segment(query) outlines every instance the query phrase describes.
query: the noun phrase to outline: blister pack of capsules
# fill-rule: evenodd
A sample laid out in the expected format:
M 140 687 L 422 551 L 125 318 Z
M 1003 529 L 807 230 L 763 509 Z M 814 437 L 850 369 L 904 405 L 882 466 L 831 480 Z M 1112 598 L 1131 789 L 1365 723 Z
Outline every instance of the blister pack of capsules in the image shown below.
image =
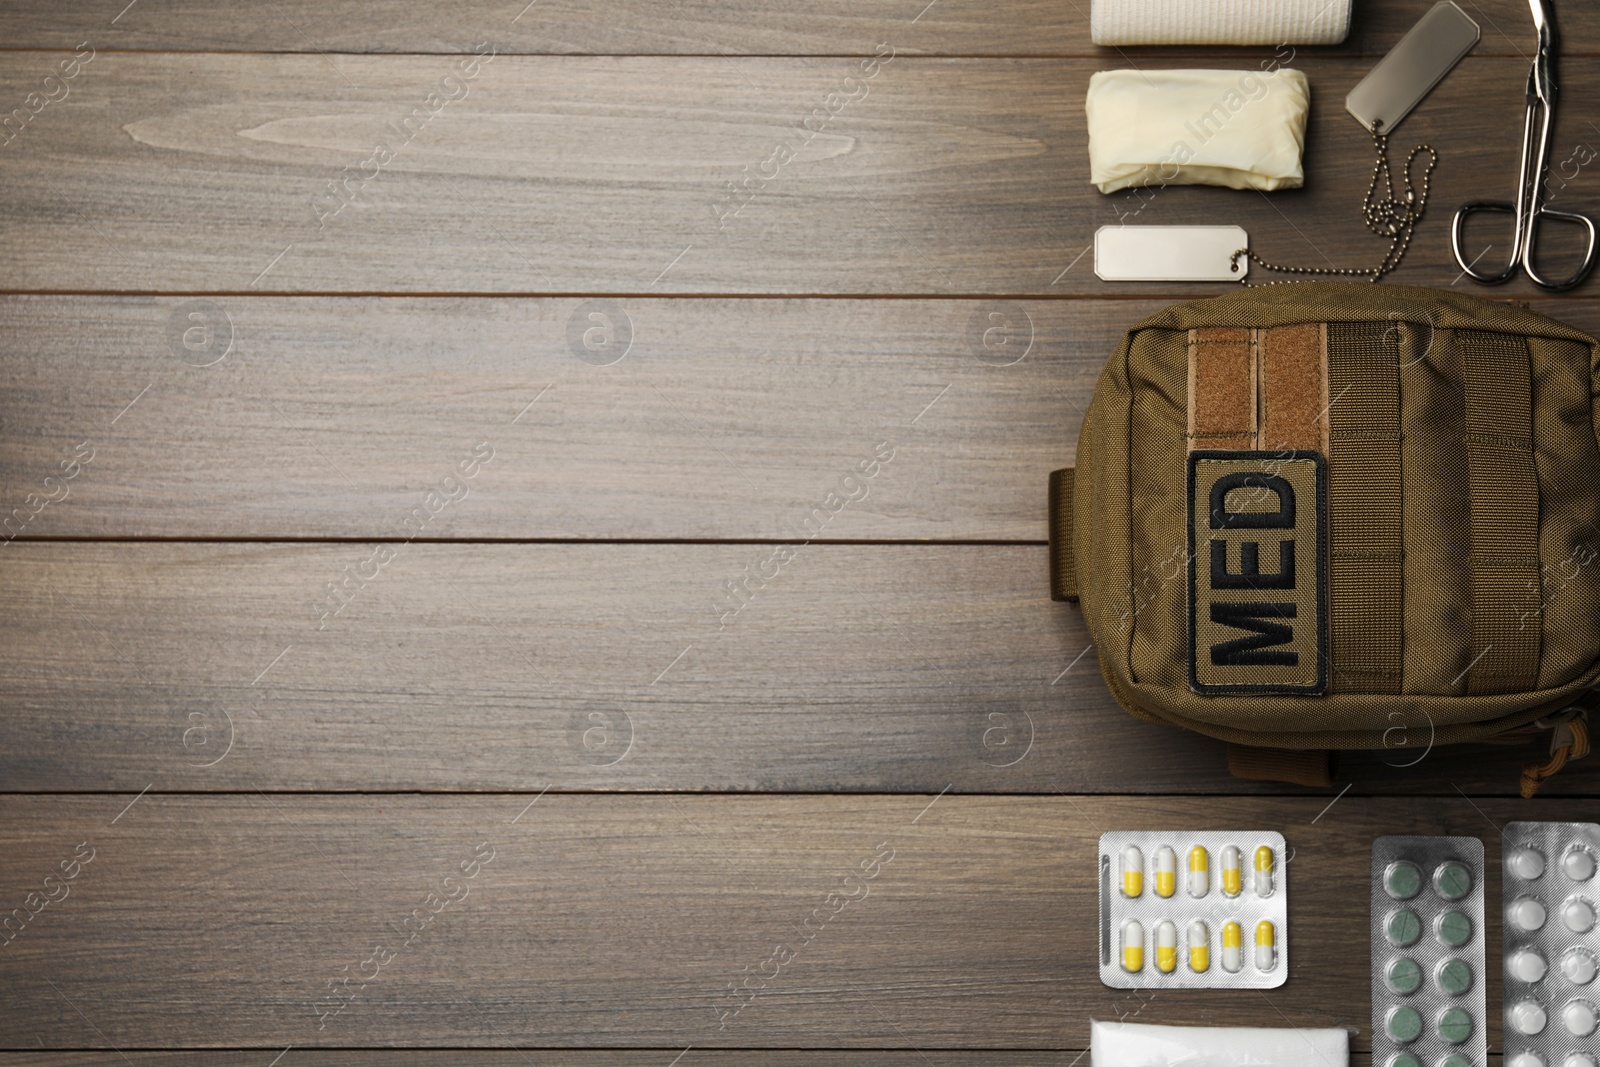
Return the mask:
M 1486 1058 L 1486 1020 L 1484 918 L 1484 849 L 1477 837 L 1385 836 L 1374 840 L 1371 865 L 1372 1067 L 1480 1067 Z
M 1600 936 L 1597 932 L 1597 859 L 1600 855 L 1600 824 L 1555 822 L 1511 822 L 1503 831 L 1504 979 L 1504 1042 L 1506 1067 L 1597 1067 L 1600 1063 L 1600 995 L 1595 977 L 1600 969 Z
M 1190 832 L 1168 831 L 1111 831 L 1099 839 L 1100 971 L 1103 984 L 1118 989 L 1191 988 L 1267 989 L 1283 985 L 1287 974 L 1287 891 L 1282 863 L 1284 840 L 1280 833 L 1266 831 Z

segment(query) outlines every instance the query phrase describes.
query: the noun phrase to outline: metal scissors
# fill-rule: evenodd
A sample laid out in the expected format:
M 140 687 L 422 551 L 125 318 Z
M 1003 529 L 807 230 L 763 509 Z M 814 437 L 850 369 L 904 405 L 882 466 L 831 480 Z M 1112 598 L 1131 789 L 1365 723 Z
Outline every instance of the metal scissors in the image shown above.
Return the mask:
M 1454 216 L 1451 237 L 1454 256 L 1466 275 L 1483 284 L 1502 284 L 1522 269 L 1537 285 L 1554 290 L 1570 289 L 1583 281 L 1595 263 L 1597 237 L 1595 221 L 1584 215 L 1550 209 L 1545 204 L 1545 182 L 1549 161 L 1550 139 L 1556 91 L 1552 70 L 1557 39 L 1550 6 L 1543 0 L 1529 0 L 1538 37 L 1538 49 L 1529 72 L 1526 89 L 1526 117 L 1516 204 L 1499 201 L 1472 201 L 1460 207 Z M 1467 217 L 1479 212 L 1501 212 L 1514 214 L 1515 221 L 1511 259 L 1499 273 L 1479 272 L 1463 251 L 1463 232 Z M 1551 218 L 1582 226 L 1587 236 L 1587 246 L 1577 270 L 1562 281 L 1552 281 L 1542 276 L 1534 265 L 1535 250 L 1540 223 Z

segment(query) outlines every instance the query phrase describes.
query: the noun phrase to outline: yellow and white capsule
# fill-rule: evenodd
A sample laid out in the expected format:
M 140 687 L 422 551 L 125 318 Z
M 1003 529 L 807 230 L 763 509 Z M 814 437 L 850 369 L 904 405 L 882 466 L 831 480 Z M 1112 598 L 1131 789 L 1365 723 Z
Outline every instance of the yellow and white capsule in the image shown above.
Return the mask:
M 1203 898 L 1209 893 L 1210 879 L 1210 854 L 1204 846 L 1196 845 L 1188 853 L 1188 869 L 1187 890 L 1190 897 Z
M 1269 920 L 1263 920 L 1256 925 L 1255 935 L 1256 949 L 1255 954 L 1256 968 L 1263 972 L 1271 972 L 1276 967 L 1276 937 L 1274 924 Z
M 1261 845 L 1254 851 L 1254 883 L 1256 896 L 1267 897 L 1273 893 L 1275 880 L 1275 857 L 1271 846 Z
M 1205 973 L 1210 967 L 1210 955 L 1209 928 L 1204 921 L 1196 919 L 1189 923 L 1187 932 L 1188 964 L 1191 970 L 1197 973 Z
M 1228 845 L 1222 849 L 1220 856 L 1222 891 L 1229 898 L 1238 897 L 1242 890 L 1242 853 L 1236 846 Z
M 1142 971 L 1144 965 L 1145 945 L 1145 933 L 1143 925 L 1137 920 L 1128 920 L 1122 926 L 1122 966 L 1125 971 L 1136 974 Z
M 1176 856 L 1172 847 L 1163 845 L 1154 853 L 1154 887 L 1157 895 L 1164 898 L 1173 896 L 1176 886 Z
M 1137 899 L 1142 895 L 1145 869 L 1143 852 L 1136 845 L 1129 845 L 1122 851 L 1121 862 L 1122 893 L 1126 898 Z
M 1242 927 L 1237 921 L 1229 921 L 1223 925 L 1221 936 L 1221 965 L 1224 971 L 1231 973 L 1238 973 L 1242 966 Z
M 1164 974 L 1170 974 L 1176 969 L 1178 957 L 1177 931 L 1173 922 L 1169 920 L 1162 920 L 1156 924 L 1154 935 L 1156 954 L 1156 968 Z

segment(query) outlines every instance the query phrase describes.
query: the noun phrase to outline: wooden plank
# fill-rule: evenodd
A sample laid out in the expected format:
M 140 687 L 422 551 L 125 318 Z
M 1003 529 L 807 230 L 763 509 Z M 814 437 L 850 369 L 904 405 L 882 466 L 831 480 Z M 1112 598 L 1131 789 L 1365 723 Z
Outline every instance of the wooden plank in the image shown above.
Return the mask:
M 449 1061 L 472 1067 L 759 1067 L 953 1067 L 1073 1067 L 1084 1062 L 1082 1050 L 1036 1051 L 947 1051 L 934 1049 L 854 1051 L 846 1050 L 674 1049 L 545 1051 L 522 1048 L 513 1050 L 451 1049 Z M 274 1067 L 431 1067 L 441 1061 L 438 1050 L 367 1050 L 290 1049 Z M 147 1052 L 131 1050 L 122 1053 L 134 1067 L 263 1067 L 274 1053 L 260 1051 L 169 1051 Z M 118 1052 L 34 1052 L 0 1053 L 2 1067 L 123 1067 Z M 1354 1061 L 1356 1067 L 1366 1067 L 1367 1057 Z
M 450 1049 L 450 1061 L 473 1067 L 739 1067 L 824 1067 L 835 1064 L 845 1067 L 1017 1067 L 1071 1067 L 1082 1060 L 1082 1050 L 955 1052 L 936 1050 L 877 1050 L 869 1052 L 838 1050 L 691 1050 L 517 1050 Z M 439 1051 L 405 1050 L 322 1050 L 292 1049 L 273 1067 L 379 1067 L 383 1065 L 431 1067 L 440 1061 Z M 263 1067 L 262 1051 L 181 1051 L 143 1052 L 132 1050 L 123 1054 L 134 1067 Z M 104 1052 L 0 1052 L 0 1065 L 7 1067 L 120 1067 L 124 1062 L 116 1051 Z M 682 1054 L 682 1059 L 673 1065 L 673 1056 Z
M 458 500 L 429 516 L 425 539 L 753 539 L 782 537 L 884 441 L 895 456 L 825 528 L 823 539 L 1046 540 L 1044 486 L 1048 471 L 1073 462 L 1079 426 L 1101 369 L 1125 329 L 1166 302 L 1005 300 L 536 299 L 8 296 L 0 307 L 0 537 L 403 538 L 418 535 L 405 519 L 482 443 L 495 453 Z M 24 501 L 86 443 L 93 458 L 57 501 L 34 514 Z M 1600 332 L 1600 301 L 1563 297 L 1533 305 L 1590 332 Z M 583 331 L 610 325 L 612 352 L 584 348 Z
M 86 39 L 105 50 L 463 53 L 487 38 L 507 53 L 867 55 L 885 39 L 912 54 L 1097 56 L 1110 63 L 1128 61 L 1114 50 L 1097 48 L 1089 41 L 1089 0 L 1058 4 L 1044 0 L 940 0 L 832 0 L 800 10 L 759 0 L 676 0 L 667 6 L 636 0 L 585 3 L 578 0 L 503 0 L 458 4 L 444 10 L 386 0 L 319 4 L 310 0 L 253 0 L 229 6 L 225 15 L 200 0 L 173 0 L 124 8 L 125 0 L 82 10 L 0 6 L 0 38 L 10 48 L 73 48 Z M 1477 55 L 1531 55 L 1534 40 L 1526 4 L 1515 0 L 1479 0 L 1464 6 L 1482 28 Z M 1424 10 L 1407 4 L 1357 4 L 1348 40 L 1338 48 L 1302 51 L 1376 55 L 1387 51 Z M 1558 12 L 1564 56 L 1593 55 L 1600 40 L 1600 19 L 1591 4 L 1568 3 Z M 1124 50 L 1136 63 L 1151 55 L 1184 51 L 1168 47 Z M 1188 49 L 1214 59 L 1229 49 Z
M 777 575 L 735 601 L 725 588 L 772 557 L 772 545 L 402 545 L 387 563 L 368 544 L 11 543 L 0 568 L 1 781 L 8 790 L 539 790 L 543 789 L 1202 793 L 1336 791 L 1515 794 L 1521 763 L 1544 755 L 1530 748 L 1376 753 L 1347 759 L 1334 791 L 1232 781 L 1219 742 L 1133 720 L 1108 697 L 1077 608 L 1048 601 L 1043 547 L 811 545 L 766 569 Z M 1546 787 L 1551 795 L 1600 793 L 1600 766 L 1579 761 Z M 1425 746 L 1424 722 L 1373 741 Z
M 690 1051 L 677 1066 L 670 1062 L 681 1050 L 591 1051 L 564 1050 L 557 1052 L 523 1049 L 501 1052 L 490 1050 L 450 1050 L 451 1062 L 474 1067 L 731 1067 L 748 1064 L 754 1067 L 817 1067 L 834 1064 L 849 1067 L 883 1064 L 887 1067 L 1076 1067 L 1087 1062 L 1082 1050 L 957 1052 L 935 1050 L 871 1052 L 786 1050 Z M 0 1052 L 0 1063 L 10 1067 L 123 1067 L 124 1062 L 142 1067 L 264 1067 L 260 1051 L 134 1052 Z M 374 1067 L 387 1064 L 430 1065 L 438 1062 L 439 1052 L 406 1050 L 364 1051 L 292 1050 L 276 1067 Z M 1350 1056 L 1350 1067 L 1371 1067 L 1370 1053 L 1355 1053 Z M 1490 1067 L 1500 1067 L 1504 1057 L 1496 1051 L 1483 1061 Z
M 444 83 L 464 60 L 445 56 L 344 56 L 336 74 L 323 56 L 103 53 L 82 70 L 67 101 L 44 107 L 5 150 L 6 181 L 0 192 L 0 289 L 159 292 L 382 292 L 1152 295 L 1136 283 L 1101 284 L 1085 258 L 1094 230 L 1108 224 L 1239 222 L 1268 259 L 1309 266 L 1360 267 L 1380 261 L 1388 244 L 1362 225 L 1359 205 L 1373 168 L 1367 134 L 1343 112 L 1342 93 L 1371 63 L 1337 56 L 1305 60 L 1314 85 L 1305 189 L 1270 195 L 1191 187 L 1102 196 L 1088 185 L 1083 99 L 1097 60 L 855 59 L 500 56 L 477 67 L 476 81 Z M 1394 282 L 1448 285 L 1460 276 L 1448 249 L 1446 218 L 1456 204 L 1511 189 L 1519 150 L 1526 62 L 1515 58 L 1468 58 L 1406 122 L 1398 148 L 1423 140 L 1440 150 L 1431 214 Z M 1600 188 L 1576 159 L 1593 134 L 1581 117 L 1600 108 L 1600 83 L 1568 81 L 1555 134 L 1557 172 L 1574 175 L 1557 196 L 1558 207 L 1595 212 Z M 24 99 L 42 77 L 33 54 L 9 53 L 0 65 L 0 98 Z M 1469 247 L 1505 238 L 1471 230 Z M 1532 292 L 1521 280 L 1502 293 Z
M 1499 899 L 1499 825 L 1551 806 L 1451 798 L 1344 800 L 1217 798 L 1200 807 L 1180 798 L 546 796 L 530 809 L 523 797 L 178 795 L 0 798 L 5 898 L 20 903 L 65 861 L 92 854 L 64 898 L 35 915 L 6 948 L 7 996 L 0 1004 L 0 1043 L 9 1048 L 406 1046 L 911 1048 L 1083 1048 L 1091 1017 L 1192 1025 L 1350 1026 L 1368 1048 L 1368 909 L 1363 870 L 1372 838 L 1383 833 L 1468 834 L 1485 839 L 1490 901 Z M 1111 991 L 1098 982 L 1095 843 L 1105 828 L 1279 828 L 1290 842 L 1288 983 L 1264 995 Z M 351 999 L 337 1015 L 319 1015 L 330 981 L 361 973 L 371 980 L 338 985 Z M 1561 804 L 1562 819 L 1600 819 L 1600 803 Z M 736 1000 L 727 990 L 747 974 L 769 974 Z M 1499 967 L 1484 975 L 1489 1004 L 1501 1000 Z M 1499 909 L 1488 909 L 1488 944 L 1500 942 Z M 1487 1041 L 1500 1044 L 1498 1012 L 1489 1013 Z
M 523 1049 L 510 1050 L 451 1049 L 451 1061 L 473 1067 L 759 1067 L 821 1067 L 835 1064 L 845 1067 L 1071 1067 L 1084 1062 L 1081 1050 L 955 1052 L 931 1049 L 906 1051 L 792 1050 L 562 1050 L 557 1052 Z M 263 1067 L 262 1051 L 172 1051 L 144 1052 L 133 1050 L 125 1052 L 0 1052 L 0 1065 L 7 1067 L 121 1067 L 124 1061 L 137 1067 Z M 431 1067 L 439 1061 L 438 1051 L 406 1050 L 320 1050 L 290 1049 L 274 1067 L 378 1067 L 393 1064 L 403 1067 Z M 1369 1053 L 1354 1053 L 1350 1067 L 1370 1067 Z M 1497 1051 L 1486 1058 L 1490 1067 L 1499 1067 L 1503 1057 Z M 675 1065 L 670 1062 L 679 1053 L 683 1058 Z
M 1072 462 L 1078 425 L 1102 365 L 1125 329 L 1160 302 L 639 299 L 125 298 L 0 296 L 0 485 L 7 515 L 86 442 L 93 458 L 60 499 L 26 522 L 26 508 L 0 536 L 325 537 L 404 538 L 419 534 L 406 517 L 454 473 L 464 495 L 428 518 L 424 538 L 783 538 L 849 476 L 852 501 L 822 528 L 822 538 L 1045 540 L 1044 489 L 1049 470 Z M 469 480 L 458 469 L 480 444 L 493 454 Z M 876 452 L 893 458 L 866 478 Z

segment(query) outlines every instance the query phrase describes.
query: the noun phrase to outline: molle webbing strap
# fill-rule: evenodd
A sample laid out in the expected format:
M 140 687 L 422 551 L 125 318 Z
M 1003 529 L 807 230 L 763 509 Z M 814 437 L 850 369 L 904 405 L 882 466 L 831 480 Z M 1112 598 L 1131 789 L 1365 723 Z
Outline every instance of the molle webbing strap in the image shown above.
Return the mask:
M 1403 581 L 1401 444 L 1399 389 L 1399 333 L 1393 322 L 1329 324 L 1327 328 L 1329 579 L 1331 618 L 1332 691 L 1399 693 L 1402 681 L 1402 603 Z
M 1520 336 L 1464 330 L 1458 335 L 1464 361 L 1465 407 L 1465 447 L 1469 477 L 1471 518 L 1472 662 L 1466 673 L 1466 692 L 1473 694 L 1511 692 L 1536 688 L 1542 629 L 1540 561 L 1538 555 L 1539 493 L 1532 445 L 1531 372 L 1526 340 Z
M 1188 434 L 1190 450 L 1213 449 L 1249 450 L 1255 448 L 1257 429 L 1256 379 L 1257 373 L 1255 330 L 1235 328 L 1202 328 L 1189 330 L 1188 353 Z
M 1078 587 L 1074 556 L 1073 502 L 1075 478 L 1075 468 L 1065 468 L 1051 473 L 1049 480 L 1048 511 L 1049 555 L 1050 577 L 1052 600 L 1078 600 Z

